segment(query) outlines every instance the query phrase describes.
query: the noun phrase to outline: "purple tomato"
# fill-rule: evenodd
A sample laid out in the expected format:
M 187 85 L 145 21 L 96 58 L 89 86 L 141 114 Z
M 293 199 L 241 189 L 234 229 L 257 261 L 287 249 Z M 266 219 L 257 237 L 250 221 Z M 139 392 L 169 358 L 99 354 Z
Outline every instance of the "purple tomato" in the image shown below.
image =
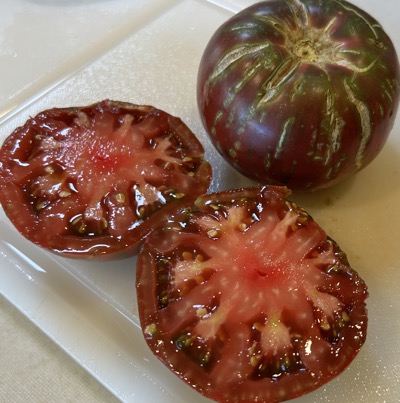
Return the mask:
M 240 12 L 220 27 L 208 43 L 201 61 L 198 78 L 198 105 L 204 125 L 217 149 L 233 166 L 244 174 L 263 183 L 283 184 L 295 190 L 305 190 L 328 187 L 354 174 L 371 162 L 381 150 L 393 126 L 399 101 L 400 76 L 398 59 L 391 40 L 377 21 L 361 9 L 343 0 L 271 0 L 259 3 Z

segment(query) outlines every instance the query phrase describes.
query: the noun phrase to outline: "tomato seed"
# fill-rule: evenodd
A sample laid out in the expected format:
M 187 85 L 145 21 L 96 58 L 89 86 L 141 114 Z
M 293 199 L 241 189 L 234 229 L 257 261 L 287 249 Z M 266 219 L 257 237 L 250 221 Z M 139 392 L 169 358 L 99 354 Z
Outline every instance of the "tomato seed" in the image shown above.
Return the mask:
M 183 259 L 187 261 L 189 260 L 193 260 L 193 255 L 192 253 L 188 251 L 184 251 L 182 254 Z
M 153 323 L 145 327 L 144 333 L 149 336 L 154 337 L 154 336 L 157 332 L 157 327 L 155 323 Z
M 200 365 L 203 366 L 207 365 L 210 361 L 211 357 L 211 354 L 208 350 L 207 352 L 200 355 L 199 360 Z
M 53 167 L 51 166 L 46 166 L 44 169 L 46 173 L 50 174 L 54 174 L 55 171 Z
M 264 328 L 264 325 L 258 322 L 255 322 L 253 325 L 253 327 L 254 329 L 260 331 L 258 332 L 262 332 Z
M 297 220 L 298 223 L 300 224 L 304 224 L 308 221 L 310 217 L 309 217 L 308 213 L 303 210 L 299 210 L 299 214 Z
M 343 311 L 342 314 L 342 318 L 345 322 L 349 322 L 350 321 L 350 317 L 348 316 L 347 312 Z
M 37 211 L 39 211 L 45 208 L 49 203 L 49 201 L 45 200 L 46 201 L 42 201 L 36 204 L 35 209 Z
M 81 235 L 82 234 L 86 231 L 86 227 L 85 223 L 82 222 L 78 229 L 78 231 Z
M 288 208 L 289 210 L 293 210 L 297 211 L 298 210 L 298 206 L 292 201 L 287 200 L 286 199 L 285 204 Z
M 337 326 L 339 329 L 340 330 L 348 326 L 348 321 L 349 323 L 350 319 L 347 313 L 348 312 L 343 311 L 338 315 L 340 315 L 336 322 Z
M 288 355 L 285 355 L 281 360 L 280 369 L 285 372 L 288 371 L 289 368 L 291 364 L 291 361 Z
M 82 221 L 83 217 L 82 219 L 82 215 L 77 215 L 79 216 L 76 216 L 71 219 L 71 223 L 73 226 L 77 226 L 78 223 Z
M 329 274 L 337 273 L 338 272 L 340 268 L 340 264 L 337 262 L 333 263 L 335 264 L 329 266 L 326 271 L 327 271 L 328 275 Z
M 212 238 L 216 238 L 218 235 L 218 231 L 216 229 L 212 229 L 207 232 L 208 237 Z
M 195 280 L 197 284 L 200 284 L 204 282 L 205 281 L 204 277 L 203 277 L 199 275 L 198 275 L 194 277 L 194 281 Z
M 264 363 L 260 365 L 259 366 L 258 368 L 259 372 L 263 372 L 265 371 L 267 367 L 265 363 Z
M 255 355 L 258 344 L 255 340 L 252 345 L 249 349 L 249 354 L 251 355 Z
M 203 262 L 204 260 L 204 259 L 203 255 L 199 254 L 197 254 L 196 257 L 196 261 L 199 262 Z
M 166 291 L 164 291 L 160 294 L 159 299 L 160 303 L 164 306 L 166 306 L 168 304 L 169 298 L 169 293 Z
M 108 221 L 103 217 L 102 219 L 101 217 L 100 224 L 100 228 L 102 231 L 108 228 Z
M 207 315 L 208 313 L 207 309 L 203 307 L 204 308 L 200 308 L 196 310 L 196 315 L 199 317 L 203 317 Z
M 193 337 L 189 335 L 185 334 L 180 336 L 179 336 L 175 343 L 178 348 L 181 349 L 187 348 L 187 347 L 191 345 L 193 341 Z
M 137 210 L 136 213 L 139 218 L 143 217 L 145 215 L 146 209 L 144 206 L 140 206 Z
M 248 225 L 246 223 L 242 222 L 240 223 L 239 223 L 238 227 L 241 232 L 244 232 L 248 227 Z
M 59 195 L 61 198 L 65 198 L 71 196 L 71 192 L 63 190 L 63 191 L 60 192 Z
M 253 355 L 252 357 L 251 355 L 250 362 L 251 366 L 255 368 L 257 367 L 261 359 L 261 356 L 259 355 Z
M 116 192 L 118 193 L 114 193 L 116 194 L 114 195 L 117 202 L 122 204 L 126 202 L 126 197 L 125 193 L 121 192 Z
M 329 331 L 331 327 L 327 321 L 324 320 L 320 322 L 320 328 L 324 331 Z

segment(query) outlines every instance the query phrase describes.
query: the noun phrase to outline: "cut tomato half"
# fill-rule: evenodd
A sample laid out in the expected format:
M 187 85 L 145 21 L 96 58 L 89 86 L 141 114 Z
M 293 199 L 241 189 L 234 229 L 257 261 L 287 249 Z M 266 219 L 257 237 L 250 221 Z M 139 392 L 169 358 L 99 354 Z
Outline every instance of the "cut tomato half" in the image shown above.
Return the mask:
M 106 100 L 89 106 L 72 108 L 56 108 L 45 111 L 30 119 L 7 138 L 0 151 L 0 201 L 9 219 L 24 236 L 36 244 L 54 252 L 73 257 L 116 256 L 121 252 L 134 252 L 144 236 L 177 206 L 190 202 L 207 190 L 211 179 L 211 167 L 203 158 L 204 150 L 197 138 L 181 120 L 153 107 Z
M 342 250 L 306 212 L 287 199 L 288 189 L 280 187 L 265 187 L 234 190 L 200 196 L 192 207 L 183 209 L 150 234 L 143 245 L 139 255 L 137 271 L 137 291 L 141 324 L 146 341 L 153 352 L 182 379 L 205 396 L 220 402 L 276 402 L 290 399 L 312 391 L 335 377 L 344 370 L 358 353 L 366 338 L 367 322 L 366 300 L 367 288 L 364 282 L 352 268 Z

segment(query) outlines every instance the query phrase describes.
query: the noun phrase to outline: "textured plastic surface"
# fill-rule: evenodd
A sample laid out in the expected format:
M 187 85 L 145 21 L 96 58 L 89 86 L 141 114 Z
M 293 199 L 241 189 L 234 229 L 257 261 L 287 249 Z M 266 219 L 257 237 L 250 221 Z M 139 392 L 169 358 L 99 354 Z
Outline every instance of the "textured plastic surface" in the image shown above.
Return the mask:
M 132 1 L 3 0 L 0 6 L 0 71 L 2 78 L 0 101 L 0 143 L 17 126 L 23 124 L 28 117 L 46 108 L 88 104 L 106 98 L 156 106 L 182 118 L 198 136 L 206 149 L 206 157 L 213 164 L 214 174 L 211 190 L 244 186 L 252 183 L 231 169 L 212 147 L 201 125 L 197 110 L 195 90 L 198 63 L 208 40 L 217 27 L 235 12 L 253 2 L 236 0 Z M 0 292 L 118 397 L 123 401 L 202 402 L 208 401 L 188 387 L 152 356 L 144 342 L 138 324 L 134 284 L 135 259 L 109 263 L 96 263 L 62 259 L 47 253 L 30 244 L 17 233 L 1 211 L 0 216 Z M 385 148 L 372 164 L 351 180 L 335 188 L 310 195 L 291 197 L 307 209 L 347 253 L 350 261 L 369 285 L 370 297 L 368 301 L 370 320 L 367 342 L 351 366 L 337 379 L 310 395 L 299 398 L 295 402 L 347 402 L 357 403 L 396 402 L 400 393 L 400 301 L 398 294 L 400 279 L 400 259 L 398 227 L 400 222 L 400 115 Z M 400 28 L 397 21 L 400 5 L 397 0 L 359 0 L 354 2 L 374 15 L 393 39 L 400 54 Z

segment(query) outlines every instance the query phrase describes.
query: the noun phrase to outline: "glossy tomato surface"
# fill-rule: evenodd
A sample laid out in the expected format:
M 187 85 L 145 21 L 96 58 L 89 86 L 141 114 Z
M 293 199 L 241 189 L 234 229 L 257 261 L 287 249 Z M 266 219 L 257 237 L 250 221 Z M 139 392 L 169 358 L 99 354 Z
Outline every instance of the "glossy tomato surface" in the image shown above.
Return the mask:
M 275 402 L 287 400 L 312 391 L 332 379 L 344 370 L 358 353 L 366 338 L 367 322 L 366 300 L 367 290 L 365 283 L 351 267 L 343 251 L 304 210 L 287 200 L 287 188 L 275 187 L 241 189 L 200 196 L 194 205 L 169 218 L 168 222 L 151 233 L 143 245 L 139 255 L 137 271 L 137 291 L 141 324 L 146 341 L 155 354 L 182 379 L 205 396 L 220 402 Z
M 207 190 L 211 179 L 211 169 L 209 164 L 203 160 L 204 149 L 195 136 L 181 120 L 151 106 L 142 106 L 106 100 L 90 106 L 71 108 L 56 108 L 45 111 L 30 119 L 21 127 L 16 129 L 5 141 L 0 151 L 0 201 L 9 219 L 24 236 L 35 244 L 70 257 L 119 256 L 119 252 L 134 252 L 137 245 L 148 232 L 173 208 L 190 201 Z
M 371 162 L 382 148 L 393 125 L 398 107 L 400 82 L 399 63 L 393 44 L 380 24 L 363 10 L 343 0 L 269 0 L 254 5 L 238 13 L 217 30 L 206 47 L 199 67 L 198 80 L 198 106 L 205 127 L 217 149 L 233 166 L 244 174 L 261 182 L 283 184 L 294 190 L 304 190 L 328 187 L 354 174 Z

